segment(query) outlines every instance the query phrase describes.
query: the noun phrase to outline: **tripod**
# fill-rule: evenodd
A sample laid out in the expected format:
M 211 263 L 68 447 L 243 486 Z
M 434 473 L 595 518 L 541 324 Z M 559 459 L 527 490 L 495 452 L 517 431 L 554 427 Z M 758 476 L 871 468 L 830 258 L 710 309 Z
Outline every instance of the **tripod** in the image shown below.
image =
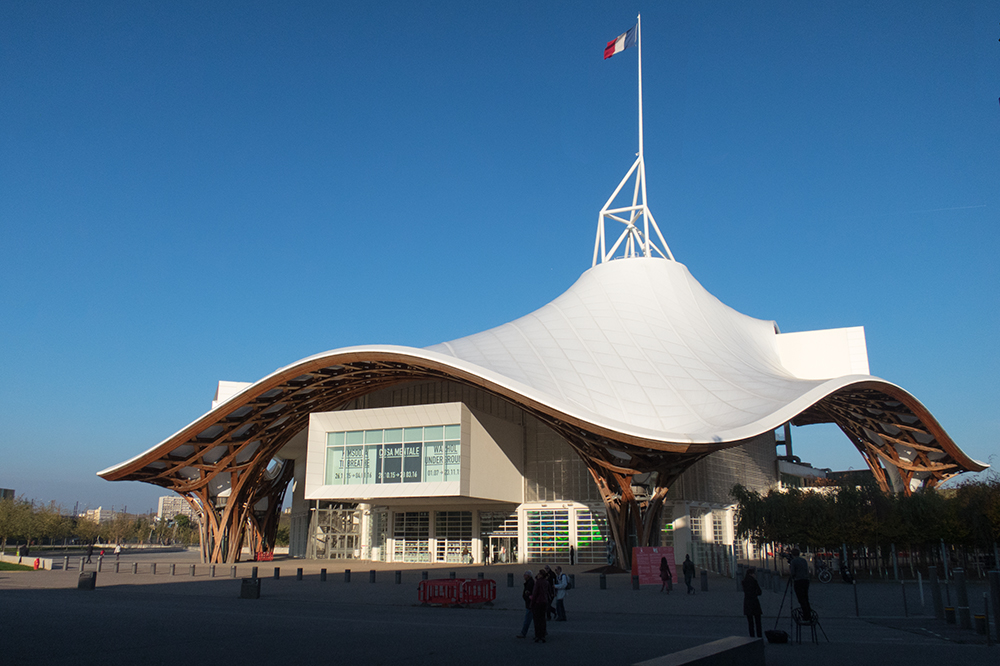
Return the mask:
M 830 642 L 819 620 L 818 614 L 813 610 L 810 618 L 804 618 L 801 607 L 797 608 L 793 608 L 793 602 L 789 598 L 790 610 L 790 629 L 794 631 L 797 643 L 801 644 L 802 625 L 810 626 L 812 642 L 818 643 L 818 639 L 816 629 L 818 627 L 828 642 Z M 793 579 L 789 578 L 785 589 L 776 619 L 775 628 L 776 630 L 780 620 L 785 598 L 787 595 Z

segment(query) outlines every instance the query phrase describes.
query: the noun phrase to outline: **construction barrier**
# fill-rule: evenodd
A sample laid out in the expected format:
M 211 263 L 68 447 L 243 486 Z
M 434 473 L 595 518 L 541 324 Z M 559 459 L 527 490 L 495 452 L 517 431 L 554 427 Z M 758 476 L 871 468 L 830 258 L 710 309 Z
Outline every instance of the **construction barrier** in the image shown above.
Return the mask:
M 257 551 L 255 554 L 255 561 L 273 561 L 274 553 L 272 549 L 271 551 Z
M 496 583 L 493 579 L 481 580 L 451 579 L 421 580 L 418 586 L 418 601 L 424 604 L 462 605 L 482 603 L 490 603 L 496 599 Z

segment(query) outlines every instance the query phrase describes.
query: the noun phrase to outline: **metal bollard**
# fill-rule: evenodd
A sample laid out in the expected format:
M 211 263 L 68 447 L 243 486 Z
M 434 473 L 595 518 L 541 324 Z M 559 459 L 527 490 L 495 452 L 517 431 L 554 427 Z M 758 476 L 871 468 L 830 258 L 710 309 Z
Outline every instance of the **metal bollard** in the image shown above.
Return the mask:
M 957 603 L 956 608 L 959 626 L 963 629 L 972 630 L 972 624 L 967 591 L 965 572 L 963 568 L 956 568 L 953 572 L 956 588 Z
M 568 574 L 571 589 L 576 589 L 575 578 L 575 574 Z
M 231 567 L 231 576 L 234 580 L 237 576 L 237 568 L 234 564 Z
M 702 570 L 700 574 L 700 588 L 702 592 L 708 592 L 708 573 L 706 570 Z
M 398 570 L 395 573 L 395 583 L 397 584 L 401 584 L 402 572 Z
M 636 575 L 631 576 L 632 589 L 635 590 L 640 590 L 639 577 Z
M 931 565 L 928 569 L 928 577 L 930 582 L 932 601 L 934 608 L 934 614 L 937 619 L 943 619 L 944 615 L 944 605 L 936 567 Z
M 514 574 L 512 573 L 508 573 L 507 576 L 507 587 L 512 588 L 514 587 Z
M 196 565 L 192 564 L 191 566 L 190 564 L 190 574 L 193 578 L 196 574 Z
M 455 571 L 451 571 L 449 575 L 449 578 L 452 579 L 456 579 L 456 573 Z
M 85 560 L 81 556 L 79 566 L 79 571 L 83 573 L 85 565 Z
M 344 574 L 344 582 L 346 583 L 350 583 L 351 581 L 351 570 L 349 569 L 345 569 Z
M 133 562 L 132 565 L 132 573 L 137 575 L 138 571 L 138 562 Z
M 484 578 L 484 573 L 482 572 L 478 572 L 477 575 L 477 579 L 479 580 L 483 580 Z
M 64 558 L 63 568 L 64 572 L 69 570 L 69 557 L 67 554 Z
M 210 577 L 214 578 L 216 575 L 216 566 L 217 565 L 214 564 L 210 565 Z
M 280 567 L 274 567 L 274 574 L 273 576 L 275 580 L 276 580 L 280 579 Z
M 904 617 L 908 617 L 908 607 L 906 595 L 905 582 L 902 580 L 900 580 L 902 593 L 904 612 Z
M 428 573 L 427 571 L 423 571 L 422 574 L 422 580 L 428 580 Z
M 102 569 L 103 561 L 103 555 L 99 556 L 97 566 L 97 572 L 100 573 Z
M 118 561 L 116 561 L 114 565 L 114 573 L 117 574 L 119 573 L 119 568 L 120 562 Z
M 258 577 L 258 569 L 257 565 L 252 567 L 251 578 L 253 579 L 257 579 Z
M 154 575 L 156 574 L 156 564 L 154 561 L 151 565 L 151 574 Z
M 376 570 L 370 570 L 369 578 L 369 582 L 371 583 L 375 583 L 376 581 Z
M 300 581 L 303 580 L 303 568 L 297 568 L 296 575 L 296 580 Z
M 605 573 L 601 573 L 599 577 L 599 589 L 607 589 L 607 578 Z
M 170 567 L 170 575 L 172 576 L 176 575 L 176 564 L 171 562 Z
M 324 567 L 320 572 L 320 582 L 326 582 L 327 580 L 327 571 Z

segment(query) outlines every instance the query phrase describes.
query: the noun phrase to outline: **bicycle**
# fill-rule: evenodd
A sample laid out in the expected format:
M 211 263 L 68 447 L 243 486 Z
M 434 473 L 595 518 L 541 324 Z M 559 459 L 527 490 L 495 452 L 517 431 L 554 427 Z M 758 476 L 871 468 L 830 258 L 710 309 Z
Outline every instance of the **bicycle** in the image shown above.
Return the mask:
M 815 565 L 815 569 L 818 580 L 822 583 L 826 584 L 832 582 L 832 573 L 830 565 L 824 560 L 816 560 Z

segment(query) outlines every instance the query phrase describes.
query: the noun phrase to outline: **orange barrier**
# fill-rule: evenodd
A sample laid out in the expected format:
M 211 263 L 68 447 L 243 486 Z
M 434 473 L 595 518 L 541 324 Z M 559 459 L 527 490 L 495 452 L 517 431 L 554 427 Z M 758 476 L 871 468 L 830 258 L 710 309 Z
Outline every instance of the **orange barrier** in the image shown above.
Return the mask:
M 271 551 L 259 551 L 255 553 L 255 561 L 273 561 L 273 550 Z
M 418 587 L 418 601 L 425 604 L 465 605 L 477 603 L 487 603 L 496 600 L 496 582 L 490 579 L 484 580 L 449 579 L 421 580 Z

